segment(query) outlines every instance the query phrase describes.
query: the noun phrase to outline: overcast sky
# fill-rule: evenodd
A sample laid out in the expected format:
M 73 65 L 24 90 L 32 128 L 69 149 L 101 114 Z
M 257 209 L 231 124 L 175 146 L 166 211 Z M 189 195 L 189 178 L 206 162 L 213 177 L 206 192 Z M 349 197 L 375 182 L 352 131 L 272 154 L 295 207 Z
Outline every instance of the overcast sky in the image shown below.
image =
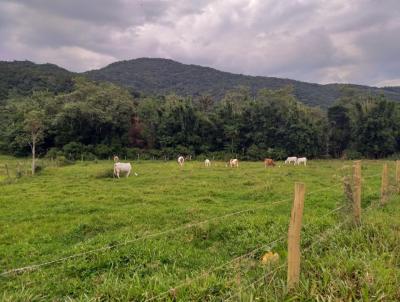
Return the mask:
M 318 83 L 345 82 L 380 86 L 387 85 L 400 85 L 400 0 L 226 0 L 216 1 L 200 0 L 196 1 L 184 0 L 95 0 L 91 1 L 69 0 L 28 0 L 14 1 L 0 0 L 0 60 L 31 60 L 38 63 L 51 62 L 73 71 L 83 71 L 99 68 L 115 61 L 144 57 L 155 57 L 168 58 L 185 63 L 207 66 L 235 73 L 283 77 Z

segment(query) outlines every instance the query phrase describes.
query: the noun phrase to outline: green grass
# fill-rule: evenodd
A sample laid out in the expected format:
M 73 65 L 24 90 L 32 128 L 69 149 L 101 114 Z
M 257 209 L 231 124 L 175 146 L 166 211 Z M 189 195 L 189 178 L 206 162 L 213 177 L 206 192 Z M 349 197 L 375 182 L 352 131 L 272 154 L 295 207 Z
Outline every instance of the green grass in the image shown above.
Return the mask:
M 175 162 L 134 162 L 134 169 L 140 176 L 118 179 L 105 177 L 113 162 L 84 163 L 63 167 L 47 167 L 35 177 L 24 177 L 0 184 L 0 271 L 4 271 L 28 265 L 41 263 L 103 247 L 110 248 L 20 273 L 13 273 L 0 277 L 0 301 L 70 301 L 144 301 L 153 297 L 155 301 L 169 300 L 175 295 L 178 301 L 311 301 L 400 301 L 400 196 L 393 194 L 387 206 L 379 208 L 380 174 L 383 161 L 363 161 L 363 222 L 361 227 L 356 228 L 347 223 L 349 216 L 345 210 L 328 213 L 345 203 L 341 184 L 343 176 L 350 173 L 352 163 L 348 161 L 314 161 L 306 167 L 284 166 L 265 169 L 262 163 L 243 162 L 238 169 L 227 168 L 220 162 L 210 168 L 204 168 L 200 162 L 188 162 L 182 170 Z M 300 285 L 296 290 L 288 292 L 286 286 L 286 239 L 294 184 L 297 180 L 306 183 L 306 194 L 302 234 L 302 269 Z M 260 262 L 260 257 L 269 250 L 279 253 L 280 259 L 278 265 L 266 266 Z M 0 166 L 6 162 L 14 168 L 18 160 L 2 156 Z M 257 248 L 255 252 L 237 261 L 230 261 Z M 392 181 L 394 172 L 394 162 L 389 162 Z M 187 225 L 206 220 L 211 221 L 191 226 Z M 168 290 L 176 287 L 175 294 L 169 294 Z M 223 216 L 238 211 L 246 211 L 230 216 Z

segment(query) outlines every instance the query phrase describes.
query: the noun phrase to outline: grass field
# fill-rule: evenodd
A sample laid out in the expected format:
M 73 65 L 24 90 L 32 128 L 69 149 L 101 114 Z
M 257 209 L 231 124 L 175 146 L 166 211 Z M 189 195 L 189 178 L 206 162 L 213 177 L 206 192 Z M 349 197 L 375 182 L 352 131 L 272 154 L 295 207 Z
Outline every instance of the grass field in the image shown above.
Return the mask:
M 35 177 L 22 177 L 11 183 L 0 185 L 0 271 L 4 272 L 16 268 L 46 262 L 97 249 L 102 249 L 18 273 L 12 272 L 0 276 L 0 301 L 166 301 L 175 299 L 183 301 L 400 301 L 400 195 L 393 194 L 385 207 L 379 207 L 381 161 L 363 161 L 362 226 L 352 228 L 347 210 L 332 211 L 345 204 L 341 178 L 350 173 L 352 163 L 348 161 L 314 161 L 306 167 L 284 166 L 265 169 L 262 163 L 243 162 L 238 169 L 226 168 L 222 162 L 215 163 L 211 168 L 204 168 L 200 162 L 188 162 L 181 170 L 175 162 L 134 161 L 134 170 L 140 175 L 118 179 L 102 177 L 106 171 L 112 169 L 112 162 L 82 163 L 64 167 L 48 167 Z M 306 183 L 306 192 L 302 234 L 302 270 L 299 288 L 289 293 L 286 288 L 286 267 L 287 231 L 295 181 Z M 261 264 L 260 257 L 269 250 L 281 255 L 278 263 L 269 265 Z M 0 166 L 7 162 L 12 168 L 18 160 L 0 156 Z M 394 179 L 394 163 L 389 161 L 390 178 Z

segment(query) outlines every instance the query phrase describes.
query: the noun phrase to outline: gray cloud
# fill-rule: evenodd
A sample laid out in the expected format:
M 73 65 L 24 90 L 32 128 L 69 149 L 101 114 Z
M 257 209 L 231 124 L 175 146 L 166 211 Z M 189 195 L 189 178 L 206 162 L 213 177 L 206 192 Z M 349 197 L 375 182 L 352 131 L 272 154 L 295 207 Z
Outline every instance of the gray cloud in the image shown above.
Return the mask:
M 374 85 L 400 85 L 400 42 L 397 38 L 400 27 L 400 2 L 396 0 L 375 1 L 371 0 L 299 0 L 295 1 L 251 0 L 188 1 L 184 0 L 126 0 L 110 1 L 106 0 L 86 1 L 21 0 L 17 1 L 0 0 L 0 60 L 28 59 L 37 62 L 51 62 L 74 71 L 82 71 L 105 66 L 113 61 L 141 57 L 164 57 L 187 63 L 205 65 L 227 71 L 255 75 L 276 76 L 320 83 L 345 82 Z

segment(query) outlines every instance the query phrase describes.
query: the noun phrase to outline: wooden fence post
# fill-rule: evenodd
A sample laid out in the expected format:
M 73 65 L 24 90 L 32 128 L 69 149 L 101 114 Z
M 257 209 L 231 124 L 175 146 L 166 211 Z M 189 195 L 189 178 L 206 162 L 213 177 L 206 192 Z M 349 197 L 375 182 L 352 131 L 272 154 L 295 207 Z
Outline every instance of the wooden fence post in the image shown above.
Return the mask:
M 356 161 L 354 162 L 353 171 L 353 204 L 354 222 L 357 226 L 361 224 L 361 161 Z
M 400 193 L 400 160 L 397 160 L 396 163 L 396 184 L 398 192 Z
M 21 177 L 22 175 L 21 168 L 21 164 L 19 161 L 17 164 L 17 177 Z
M 298 285 L 300 276 L 300 235 L 302 223 L 302 219 L 304 204 L 305 187 L 304 183 L 295 183 L 295 192 L 294 199 L 291 211 L 291 216 L 288 233 L 288 266 L 287 281 L 287 285 L 289 289 L 296 287 Z
M 6 174 L 7 174 L 7 178 L 11 178 L 10 177 L 8 166 L 7 164 L 3 165 L 5 166 Z
M 383 205 L 387 202 L 388 194 L 388 165 L 385 163 L 383 166 L 381 181 L 381 197 L 380 202 L 381 200 L 381 205 Z

